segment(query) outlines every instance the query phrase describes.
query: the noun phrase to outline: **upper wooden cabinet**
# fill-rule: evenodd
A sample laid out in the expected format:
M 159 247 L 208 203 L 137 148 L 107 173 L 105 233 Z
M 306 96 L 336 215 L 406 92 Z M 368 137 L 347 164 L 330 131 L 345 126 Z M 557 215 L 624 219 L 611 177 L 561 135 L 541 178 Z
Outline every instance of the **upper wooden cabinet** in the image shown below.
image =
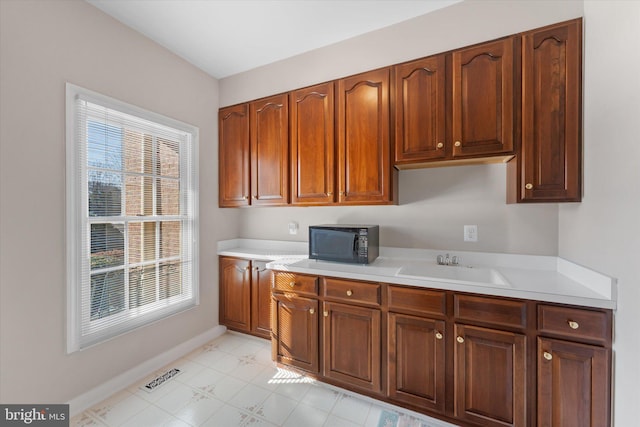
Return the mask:
M 392 173 L 391 163 L 389 90 L 390 86 L 390 68 L 384 68 L 338 80 L 337 101 L 338 186 L 339 192 L 338 201 L 343 204 L 389 204 L 393 202 Z
M 249 176 L 250 165 L 249 158 L 250 153 L 249 126 L 249 111 L 248 104 L 234 106 L 220 109 L 219 115 L 219 207 L 232 207 L 245 206 L 249 204 L 250 185 Z
M 334 202 L 335 192 L 335 179 L 334 108 L 334 83 L 330 82 L 292 92 L 290 96 L 290 114 L 291 142 L 290 146 L 291 158 L 291 203 L 304 205 L 327 204 Z
M 288 127 L 288 95 L 284 94 L 263 99 L 250 103 L 251 145 L 251 186 L 252 196 L 251 205 L 287 205 L 289 197 L 289 150 Z
M 452 74 L 453 86 L 452 105 L 452 123 L 453 157 L 509 153 L 513 151 L 514 143 L 514 104 L 517 99 L 517 92 L 514 88 L 514 44 L 518 37 L 510 37 L 504 39 L 454 51 L 452 55 Z
M 582 43 L 582 19 L 575 20 L 525 33 L 522 38 L 522 144 L 518 158 L 509 162 L 508 181 L 508 202 L 564 202 L 581 200 L 581 157 L 582 99 L 581 95 Z
M 446 76 L 445 55 L 435 56 L 395 66 L 395 163 L 435 160 L 447 158 L 447 149 L 449 145 L 446 134 Z

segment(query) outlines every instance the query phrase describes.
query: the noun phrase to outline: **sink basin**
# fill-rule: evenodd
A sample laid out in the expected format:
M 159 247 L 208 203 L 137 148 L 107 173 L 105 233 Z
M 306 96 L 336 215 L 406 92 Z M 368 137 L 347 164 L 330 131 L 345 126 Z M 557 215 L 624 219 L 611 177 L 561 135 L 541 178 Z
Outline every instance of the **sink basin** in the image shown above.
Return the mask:
M 489 285 L 510 286 L 507 281 L 496 269 L 482 267 L 448 266 L 426 263 L 404 265 L 395 276 L 399 277 L 439 281 L 446 281 L 459 283 L 477 285 Z

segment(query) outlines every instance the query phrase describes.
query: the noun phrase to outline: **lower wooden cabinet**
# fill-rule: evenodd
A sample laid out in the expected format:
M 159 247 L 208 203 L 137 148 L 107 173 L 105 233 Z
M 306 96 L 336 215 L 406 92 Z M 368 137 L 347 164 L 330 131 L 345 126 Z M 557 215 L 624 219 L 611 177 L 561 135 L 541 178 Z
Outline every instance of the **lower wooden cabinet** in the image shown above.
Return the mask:
M 381 317 L 380 310 L 331 302 L 324 302 L 323 309 L 323 360 L 324 364 L 323 375 L 328 378 L 353 386 L 377 393 L 381 391 Z
M 526 426 L 526 394 L 525 390 L 526 378 L 526 339 L 523 334 L 455 324 L 455 419 L 467 421 L 483 426 Z
M 274 334 L 272 340 L 272 356 L 275 361 L 314 373 L 319 372 L 319 363 L 318 300 L 299 296 L 292 294 L 273 294 L 272 322 Z
M 441 413 L 445 412 L 445 368 L 445 321 L 437 320 L 396 313 L 388 313 L 388 396 L 392 399 Z
M 270 322 L 271 290 L 271 271 L 266 268 L 266 262 L 230 257 L 220 257 L 219 261 L 220 281 L 220 291 L 219 320 L 220 324 L 237 331 L 250 333 L 260 337 L 269 339 L 271 331 Z

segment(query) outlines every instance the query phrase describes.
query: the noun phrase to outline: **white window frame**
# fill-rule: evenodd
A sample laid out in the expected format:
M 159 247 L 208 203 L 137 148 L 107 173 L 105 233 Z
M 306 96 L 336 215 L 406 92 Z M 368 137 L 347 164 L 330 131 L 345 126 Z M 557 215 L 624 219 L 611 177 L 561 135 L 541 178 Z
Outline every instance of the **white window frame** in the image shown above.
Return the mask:
M 198 183 L 198 162 L 199 128 L 134 106 L 72 84 L 66 83 L 66 253 L 67 275 L 67 353 L 75 352 L 193 307 L 199 304 Z M 187 279 L 190 283 L 189 292 L 165 299 L 165 304 L 155 306 L 150 310 L 143 306 L 101 319 L 90 320 L 91 299 L 85 296 L 83 305 L 83 292 L 90 292 L 91 281 L 86 264 L 90 263 L 89 249 L 91 240 L 88 230 L 92 221 L 88 211 L 88 178 L 86 156 L 86 134 L 79 135 L 87 126 L 77 122 L 78 99 L 145 120 L 155 124 L 183 132 L 188 142 L 180 151 L 181 174 L 180 178 L 181 194 L 181 210 L 178 216 L 161 218 L 181 220 L 190 224 L 190 232 L 182 237 L 183 257 L 190 265 Z M 186 163 L 191 164 L 188 173 L 182 173 Z M 107 328 L 99 327 L 107 320 L 111 320 Z M 79 147 L 80 141 L 84 144 L 84 155 Z M 124 219 L 110 218 L 114 222 L 124 222 Z M 184 216 L 184 212 L 190 212 L 189 217 Z

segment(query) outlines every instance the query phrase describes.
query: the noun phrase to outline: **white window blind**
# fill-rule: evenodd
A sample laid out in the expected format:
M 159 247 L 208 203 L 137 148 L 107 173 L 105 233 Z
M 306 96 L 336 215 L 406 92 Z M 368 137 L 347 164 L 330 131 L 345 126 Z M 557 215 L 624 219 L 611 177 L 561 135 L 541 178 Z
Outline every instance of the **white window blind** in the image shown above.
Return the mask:
M 75 351 L 194 306 L 198 303 L 197 211 L 197 128 L 132 106 L 67 83 L 67 198 L 68 352 Z

